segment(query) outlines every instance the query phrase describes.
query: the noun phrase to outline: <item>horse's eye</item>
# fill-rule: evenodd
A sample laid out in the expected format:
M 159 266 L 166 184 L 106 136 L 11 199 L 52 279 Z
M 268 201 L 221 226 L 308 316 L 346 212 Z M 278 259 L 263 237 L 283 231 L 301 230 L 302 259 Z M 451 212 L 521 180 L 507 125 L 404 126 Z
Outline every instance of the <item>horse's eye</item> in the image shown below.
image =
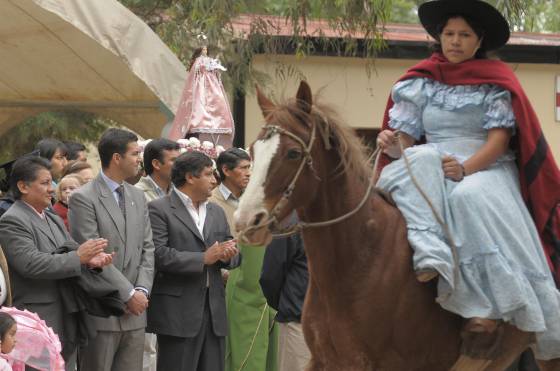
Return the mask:
M 292 150 L 288 150 L 287 157 L 288 159 L 293 160 L 301 158 L 301 153 L 300 151 L 295 149 L 290 149 Z

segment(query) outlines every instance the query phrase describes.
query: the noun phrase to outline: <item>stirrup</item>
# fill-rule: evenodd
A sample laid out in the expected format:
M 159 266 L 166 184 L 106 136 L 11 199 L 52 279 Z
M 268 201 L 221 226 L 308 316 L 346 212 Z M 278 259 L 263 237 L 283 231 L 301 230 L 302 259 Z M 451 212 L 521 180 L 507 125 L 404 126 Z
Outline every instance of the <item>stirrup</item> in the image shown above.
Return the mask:
M 417 280 L 422 283 L 428 282 L 437 277 L 439 274 L 436 270 L 427 268 L 429 269 L 422 269 L 415 271 L 416 277 Z
M 469 319 L 465 325 L 464 330 L 469 332 L 480 333 L 493 333 L 497 329 L 498 325 L 498 321 L 496 320 L 475 317 Z

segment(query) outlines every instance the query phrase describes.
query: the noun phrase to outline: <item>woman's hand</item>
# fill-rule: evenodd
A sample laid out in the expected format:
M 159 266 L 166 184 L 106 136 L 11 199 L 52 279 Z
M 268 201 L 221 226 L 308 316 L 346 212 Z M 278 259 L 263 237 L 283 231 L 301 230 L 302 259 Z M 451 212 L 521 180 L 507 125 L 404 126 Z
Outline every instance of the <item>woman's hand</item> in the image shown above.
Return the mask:
M 442 168 L 444 172 L 445 177 L 451 179 L 455 181 L 460 181 L 465 177 L 465 173 L 463 165 L 459 162 L 453 157 L 449 156 L 445 156 L 442 160 Z
M 391 157 L 396 159 L 401 157 L 401 147 L 398 140 L 400 140 L 404 149 L 405 149 L 411 146 L 415 143 L 415 139 L 411 136 L 403 132 L 396 132 L 389 130 L 383 130 L 378 134 L 377 139 L 377 146 L 382 149 L 384 153 Z

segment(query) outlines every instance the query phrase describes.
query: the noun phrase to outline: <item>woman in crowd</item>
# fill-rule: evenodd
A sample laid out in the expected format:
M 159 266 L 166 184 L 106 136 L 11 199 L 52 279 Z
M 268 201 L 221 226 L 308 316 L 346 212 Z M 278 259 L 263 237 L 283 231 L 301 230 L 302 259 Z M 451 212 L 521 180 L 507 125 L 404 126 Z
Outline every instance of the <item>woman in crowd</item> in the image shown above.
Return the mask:
M 383 169 L 377 185 L 391 193 L 407 222 L 409 241 L 414 250 L 414 267 L 419 281 L 424 282 L 438 278 L 438 301 L 442 307 L 467 319 L 465 330 L 475 332 L 494 332 L 500 319 L 524 331 L 536 333 L 536 354 L 539 359 L 560 358 L 560 293 L 556 288 L 539 236 L 557 213 L 557 205 L 560 200 L 560 173 L 544 140 L 536 115 L 511 69 L 500 61 L 487 59 L 485 52 L 503 46 L 509 38 L 509 25 L 501 14 L 489 4 L 479 0 L 461 1 L 439 0 L 425 3 L 419 7 L 419 17 L 426 30 L 436 39 L 438 50 L 428 59 L 411 68 L 393 88 L 384 127 L 378 138 L 378 144 L 394 161 Z M 540 166 L 527 170 L 534 152 L 543 154 Z M 410 161 L 411 175 L 402 156 L 399 141 L 392 130 L 398 130 L 406 158 Z M 415 185 L 413 175 L 435 209 L 434 213 Z M 435 217 L 436 212 L 450 231 L 451 240 Z M 522 195 L 532 204 L 533 216 L 526 208 Z M 509 148 L 513 136 L 517 144 L 517 153 Z M 516 157 L 523 166 L 521 176 L 516 165 Z M 416 144 L 423 136 L 427 144 Z M 526 171 L 533 173 L 529 181 Z
M 35 149 L 39 151 L 39 156 L 44 158 L 50 161 L 51 165 L 51 173 L 53 180 L 53 185 L 56 186 L 56 182 L 62 177 L 62 172 L 67 163 L 67 149 L 63 142 L 53 138 L 47 138 L 38 142 Z

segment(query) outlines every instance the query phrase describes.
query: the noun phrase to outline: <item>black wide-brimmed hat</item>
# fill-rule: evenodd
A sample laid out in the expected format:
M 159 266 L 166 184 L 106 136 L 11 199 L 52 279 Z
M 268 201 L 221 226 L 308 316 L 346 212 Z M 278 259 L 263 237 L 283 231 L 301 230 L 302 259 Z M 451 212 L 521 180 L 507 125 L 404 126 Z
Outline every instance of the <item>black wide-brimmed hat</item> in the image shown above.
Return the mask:
M 421 23 L 428 33 L 438 41 L 439 37 L 437 27 L 447 18 L 451 15 L 463 15 L 475 20 L 481 25 L 485 32 L 483 42 L 483 44 L 486 50 L 494 50 L 506 44 L 510 36 L 509 24 L 500 12 L 491 5 L 483 1 L 475 0 L 436 0 L 424 3 L 419 7 L 418 13 Z

